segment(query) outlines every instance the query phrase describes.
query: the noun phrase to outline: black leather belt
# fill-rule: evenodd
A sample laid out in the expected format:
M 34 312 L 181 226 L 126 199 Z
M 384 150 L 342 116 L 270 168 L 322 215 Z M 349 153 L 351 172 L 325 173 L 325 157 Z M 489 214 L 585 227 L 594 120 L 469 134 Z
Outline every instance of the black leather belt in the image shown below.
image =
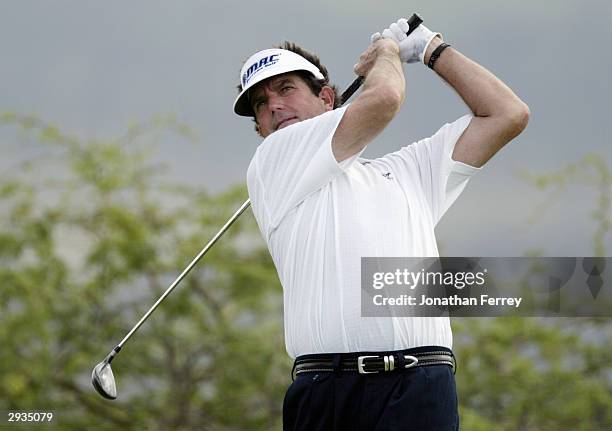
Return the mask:
M 456 363 L 455 358 L 451 350 L 440 346 L 428 346 L 404 350 L 385 352 L 364 352 L 329 354 L 310 354 L 297 357 L 294 363 L 292 377 L 303 373 L 314 372 L 357 372 L 361 374 L 370 374 L 433 365 L 448 365 L 456 372 Z

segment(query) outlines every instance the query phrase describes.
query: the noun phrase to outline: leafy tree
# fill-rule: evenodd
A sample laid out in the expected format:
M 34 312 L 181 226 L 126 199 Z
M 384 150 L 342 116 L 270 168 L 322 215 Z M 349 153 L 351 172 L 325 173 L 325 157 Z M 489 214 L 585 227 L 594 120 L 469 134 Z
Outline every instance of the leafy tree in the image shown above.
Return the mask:
M 453 320 L 455 339 L 454 344 L 459 366 L 456 376 L 461 407 L 462 428 L 468 430 L 530 430 L 607 430 L 612 428 L 612 378 L 610 365 L 612 358 L 612 332 L 608 321 L 582 318 L 537 318 L 500 317 L 496 318 L 462 318 Z
M 58 151 L 66 169 L 52 181 L 37 182 L 44 167 L 39 163 L 22 166 L 26 173 L 4 180 L 1 186 L 0 257 L 0 316 L 0 410 L 28 411 L 53 410 L 55 429 L 135 429 L 168 430 L 206 429 L 217 430 L 279 428 L 282 399 L 292 365 L 284 352 L 281 325 L 282 295 L 274 268 L 250 212 L 244 214 L 129 342 L 113 364 L 120 396 L 114 403 L 101 399 L 89 384 L 91 370 L 147 310 L 246 197 L 245 187 L 235 187 L 217 195 L 160 180 L 146 150 L 149 136 L 171 130 L 191 139 L 190 129 L 169 117 L 134 127 L 120 139 L 82 141 L 34 118 L 7 114 L 3 118 Z
M 460 369 L 457 375 L 463 428 L 469 430 L 607 430 L 612 428 L 612 322 L 605 318 L 468 318 L 454 319 L 455 349 L 459 358 Z M 605 237 L 612 228 L 610 217 L 610 198 L 612 187 L 612 173 L 604 158 L 591 153 L 578 161 L 546 173 L 523 173 L 523 178 L 542 191 L 553 190 L 552 200 L 558 198 L 570 184 L 586 185 L 595 195 L 595 208 L 591 214 L 595 227 L 592 243 L 594 256 L 606 256 Z M 545 207 L 540 206 L 538 216 Z
M 592 236 L 593 256 L 607 256 L 605 244 L 606 237 L 612 229 L 612 172 L 604 156 L 592 153 L 586 155 L 579 160 L 568 164 L 550 172 L 542 173 L 522 172 L 522 178 L 541 191 L 550 191 L 550 197 L 544 205 L 540 205 L 532 220 L 533 221 L 542 216 L 545 208 L 564 194 L 570 184 L 579 184 L 585 186 L 595 194 L 595 207 L 591 212 L 591 218 L 595 226 L 595 231 Z

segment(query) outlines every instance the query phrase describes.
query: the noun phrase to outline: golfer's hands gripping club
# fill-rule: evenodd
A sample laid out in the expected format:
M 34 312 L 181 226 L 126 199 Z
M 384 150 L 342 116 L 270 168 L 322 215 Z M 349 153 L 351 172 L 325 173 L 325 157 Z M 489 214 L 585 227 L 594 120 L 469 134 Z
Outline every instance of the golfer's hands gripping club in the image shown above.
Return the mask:
M 363 84 L 364 80 L 364 76 L 358 76 L 342 94 L 340 100 L 341 105 L 347 102 L 350 98 L 359 88 Z M 414 31 L 419 28 L 423 21 L 421 17 L 415 13 L 407 20 L 406 24 L 408 24 L 407 37 Z
M 378 32 L 371 35 L 371 43 L 383 38 L 390 39 L 396 42 L 399 47 L 400 58 L 402 62 L 409 63 L 424 62 L 424 55 L 431 41 L 437 36 L 441 37 L 440 33 L 433 32 L 425 26 L 421 24 L 408 35 L 410 30 L 410 26 L 408 22 L 405 18 L 401 18 L 382 31 L 382 34 Z
M 360 55 L 358 63 L 354 65 L 354 72 L 359 76 L 365 78 L 369 75 L 376 62 L 383 61 L 387 63 L 384 69 L 388 72 L 390 67 L 395 60 L 396 63 L 399 55 L 399 46 L 391 40 L 384 38 L 382 38 L 371 43 L 366 50 Z

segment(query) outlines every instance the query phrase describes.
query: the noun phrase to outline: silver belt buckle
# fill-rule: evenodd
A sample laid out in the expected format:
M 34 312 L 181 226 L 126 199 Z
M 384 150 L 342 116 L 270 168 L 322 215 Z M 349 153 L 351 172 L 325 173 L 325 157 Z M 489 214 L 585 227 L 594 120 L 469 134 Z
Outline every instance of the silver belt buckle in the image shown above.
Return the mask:
M 366 356 L 359 356 L 357 362 L 357 366 L 359 374 L 364 374 L 379 373 L 379 371 L 366 371 L 364 368 L 366 364 L 364 364 L 364 359 L 379 358 L 379 355 L 368 355 Z M 393 354 L 387 356 L 383 356 L 384 366 L 384 371 L 390 371 L 394 370 L 395 366 Z M 404 358 L 410 362 L 405 364 L 404 368 L 407 369 L 413 367 L 417 365 L 419 361 L 417 357 L 409 355 L 404 355 Z
M 357 363 L 358 373 L 363 374 L 377 373 L 380 371 L 366 371 L 364 368 L 364 360 L 367 359 L 374 358 L 378 358 L 378 354 L 373 356 L 359 356 L 358 359 Z

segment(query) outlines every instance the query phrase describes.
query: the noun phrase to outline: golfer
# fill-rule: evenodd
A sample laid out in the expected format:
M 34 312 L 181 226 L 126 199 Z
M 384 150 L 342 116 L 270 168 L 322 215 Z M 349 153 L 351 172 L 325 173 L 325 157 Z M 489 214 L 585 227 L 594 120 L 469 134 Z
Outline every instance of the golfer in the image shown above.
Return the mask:
M 361 256 L 438 257 L 434 227 L 464 189 L 468 181 L 489 159 L 526 127 L 530 110 L 506 85 L 484 68 L 443 42 L 442 36 L 421 25 L 407 37 L 408 21 L 401 19 L 375 35 L 353 70 L 365 80 L 361 91 L 351 104 L 340 107 L 338 92 L 329 82 L 328 72 L 317 57 L 291 43 L 254 53 L 244 64 L 234 112 L 254 119 L 256 130 L 264 139 L 255 152 L 247 173 L 248 190 L 256 220 L 273 259 L 284 291 L 284 327 L 287 353 L 295 359 L 293 381 L 285 396 L 283 408 L 284 430 L 398 430 L 433 431 L 458 430 L 459 424 L 450 323 L 448 317 L 360 317 Z M 376 148 L 376 138 L 397 114 L 406 98 L 403 63 L 420 63 L 428 66 L 459 93 L 471 112 L 443 126 L 432 136 L 410 144 L 398 140 L 396 151 L 371 160 L 359 157 L 368 144 Z

